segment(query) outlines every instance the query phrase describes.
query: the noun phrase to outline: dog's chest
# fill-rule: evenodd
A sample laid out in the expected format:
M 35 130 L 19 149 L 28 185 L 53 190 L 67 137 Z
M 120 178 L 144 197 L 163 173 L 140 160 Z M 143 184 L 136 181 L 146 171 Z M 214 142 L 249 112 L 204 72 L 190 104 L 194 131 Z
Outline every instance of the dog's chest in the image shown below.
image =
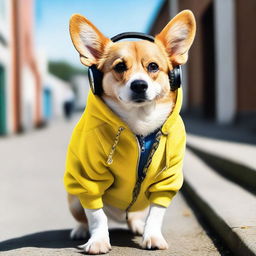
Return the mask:
M 119 104 L 108 99 L 105 99 L 106 104 L 126 123 L 127 123 L 129 127 L 133 132 L 133 133 L 137 135 L 141 135 L 145 136 L 153 132 L 161 127 L 167 119 L 171 112 L 174 106 L 172 102 L 167 103 L 159 104 L 152 103 L 145 106 L 140 107 L 136 107 L 128 109 L 121 108 Z

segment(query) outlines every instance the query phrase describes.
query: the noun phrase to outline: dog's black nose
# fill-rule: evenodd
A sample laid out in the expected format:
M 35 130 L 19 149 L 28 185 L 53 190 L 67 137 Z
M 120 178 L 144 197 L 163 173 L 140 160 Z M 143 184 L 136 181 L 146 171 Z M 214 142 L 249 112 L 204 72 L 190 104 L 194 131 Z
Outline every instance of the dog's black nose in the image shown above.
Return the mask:
M 148 85 L 146 81 L 142 80 L 134 80 L 131 84 L 130 88 L 131 88 L 132 91 L 139 94 L 141 93 L 145 93 L 148 87 Z

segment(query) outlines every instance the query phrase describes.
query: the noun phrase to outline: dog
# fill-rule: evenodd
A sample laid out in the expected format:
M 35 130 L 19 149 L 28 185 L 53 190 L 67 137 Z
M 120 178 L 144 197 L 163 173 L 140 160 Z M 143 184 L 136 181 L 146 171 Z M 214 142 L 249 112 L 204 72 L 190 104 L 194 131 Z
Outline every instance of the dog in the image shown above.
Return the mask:
M 194 17 L 191 11 L 185 10 L 176 15 L 153 40 L 122 41 L 114 42 L 102 34 L 91 22 L 81 15 L 76 14 L 71 17 L 70 24 L 70 33 L 72 41 L 80 56 L 81 63 L 89 67 L 93 67 L 100 73 L 102 86 L 102 94 L 95 95 L 92 90 L 89 94 L 85 111 L 75 128 L 68 148 L 64 181 L 67 192 L 70 211 L 79 224 L 71 233 L 71 239 L 84 238 L 89 230 L 90 238 L 82 247 L 88 254 L 100 254 L 109 252 L 111 248 L 108 229 L 108 219 L 112 219 L 120 223 L 127 223 L 132 232 L 143 236 L 142 247 L 146 249 L 167 249 L 168 245 L 162 234 L 161 229 L 165 212 L 173 197 L 181 187 L 183 182 L 182 165 L 184 155 L 186 135 L 184 126 L 179 113 L 181 108 L 182 96 L 182 88 L 170 89 L 170 73 L 178 66 L 186 63 L 189 49 L 194 39 L 196 27 Z

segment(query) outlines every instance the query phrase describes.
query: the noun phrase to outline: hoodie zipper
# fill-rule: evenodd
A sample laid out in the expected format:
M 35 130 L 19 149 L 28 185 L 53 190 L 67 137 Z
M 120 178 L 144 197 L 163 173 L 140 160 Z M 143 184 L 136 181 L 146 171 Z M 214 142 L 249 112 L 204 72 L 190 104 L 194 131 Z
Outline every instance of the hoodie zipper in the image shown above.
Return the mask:
M 140 181 L 141 179 L 142 178 L 138 176 L 138 168 L 140 160 L 141 154 L 141 147 L 139 142 L 136 136 L 135 135 L 135 139 L 137 143 L 138 151 L 138 155 L 136 169 L 136 176 L 137 176 L 135 185 L 133 190 L 132 199 L 132 200 L 128 206 L 126 210 L 126 218 L 128 221 L 128 212 L 129 210 L 136 200 L 139 192 L 140 186 L 142 181 Z
M 139 177 L 138 174 L 138 168 L 140 160 L 141 152 L 141 147 L 139 142 L 136 136 L 135 137 L 137 143 L 139 155 L 137 162 L 136 170 L 137 176 L 136 182 L 133 191 L 133 195 L 132 200 L 129 205 L 126 209 L 126 219 L 128 219 L 128 212 L 129 210 L 133 205 L 137 199 L 141 188 L 141 185 L 144 180 L 146 176 L 147 171 L 152 160 L 152 158 L 154 154 L 158 147 L 160 140 L 161 135 L 161 131 L 160 131 L 156 134 L 155 141 L 152 146 L 147 162 L 143 170 L 143 175 Z

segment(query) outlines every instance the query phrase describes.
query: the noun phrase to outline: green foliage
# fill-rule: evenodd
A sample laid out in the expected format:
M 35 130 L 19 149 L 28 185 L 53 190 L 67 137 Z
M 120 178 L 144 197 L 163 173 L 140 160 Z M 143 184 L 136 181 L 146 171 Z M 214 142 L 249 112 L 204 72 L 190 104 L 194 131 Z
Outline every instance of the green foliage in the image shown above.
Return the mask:
M 49 72 L 63 80 L 67 81 L 71 81 L 70 80 L 73 75 L 82 74 L 84 75 L 87 74 L 87 70 L 85 67 L 84 69 L 78 68 L 64 61 L 50 61 L 49 64 Z

